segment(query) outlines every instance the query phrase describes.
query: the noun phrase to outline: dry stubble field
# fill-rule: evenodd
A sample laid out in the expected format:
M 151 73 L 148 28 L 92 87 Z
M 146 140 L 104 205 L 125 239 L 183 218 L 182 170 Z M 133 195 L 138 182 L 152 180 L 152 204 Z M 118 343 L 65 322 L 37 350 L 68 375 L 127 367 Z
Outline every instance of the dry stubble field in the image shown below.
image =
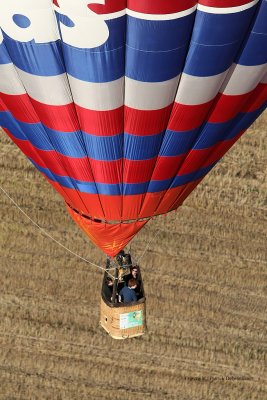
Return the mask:
M 94 400 L 153 399 L 157 400 L 170 399 L 234 399 L 263 400 L 267 398 L 266 350 L 266 298 L 267 290 L 266 269 L 267 265 L 266 232 L 267 189 L 266 174 L 266 113 L 228 154 L 187 200 L 177 213 L 156 219 L 145 228 L 134 241 L 132 247 L 137 257 L 141 255 L 148 241 L 154 240 L 142 260 L 143 274 L 147 298 L 147 333 L 144 337 L 123 341 L 113 341 L 99 326 L 99 301 L 102 273 L 64 250 L 39 232 L 0 191 L 1 216 L 0 227 L 0 399 L 41 399 L 90 399 Z M 104 262 L 104 256 L 91 245 L 66 214 L 61 200 L 5 135 L 1 131 L 0 184 L 30 216 L 58 240 L 77 253 L 100 264 Z

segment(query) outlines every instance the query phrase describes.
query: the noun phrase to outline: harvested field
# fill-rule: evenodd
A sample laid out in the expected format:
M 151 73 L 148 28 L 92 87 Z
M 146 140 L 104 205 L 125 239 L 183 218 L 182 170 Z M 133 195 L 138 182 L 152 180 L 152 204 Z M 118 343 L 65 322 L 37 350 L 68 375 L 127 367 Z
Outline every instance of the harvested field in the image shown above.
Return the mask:
M 147 318 L 148 332 L 143 337 L 124 341 L 114 341 L 99 326 L 99 309 L 102 272 L 72 255 L 40 232 L 0 191 L 1 216 L 0 227 L 0 400 L 24 399 L 48 399 L 155 400 L 170 399 L 185 400 L 205 399 L 262 400 L 267 398 L 266 350 L 267 268 L 266 224 L 267 208 L 267 164 L 266 117 L 265 113 L 200 185 L 177 212 L 154 220 L 133 241 L 132 248 L 137 258 L 141 256 L 148 242 L 152 241 L 142 259 L 142 268 L 147 298 Z M 0 160 L 1 175 L 0 184 L 31 218 L 57 240 L 73 251 L 90 260 L 103 265 L 105 259 L 101 252 L 94 248 L 69 218 L 59 197 L 4 134 L 0 132 L 1 153 Z

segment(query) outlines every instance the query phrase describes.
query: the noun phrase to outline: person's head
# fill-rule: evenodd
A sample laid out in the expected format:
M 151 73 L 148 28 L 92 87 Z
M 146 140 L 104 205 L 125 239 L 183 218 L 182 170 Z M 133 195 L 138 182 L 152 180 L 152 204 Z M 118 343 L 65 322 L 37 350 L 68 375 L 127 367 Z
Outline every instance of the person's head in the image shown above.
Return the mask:
M 138 274 L 138 270 L 136 266 L 134 266 L 131 271 L 131 273 L 134 279 L 136 279 Z
M 131 278 L 128 283 L 128 287 L 132 289 L 135 289 L 137 287 L 137 283 L 135 279 L 133 278 Z
M 106 279 L 106 283 L 108 286 L 112 286 L 113 285 L 113 281 L 111 277 L 107 277 Z

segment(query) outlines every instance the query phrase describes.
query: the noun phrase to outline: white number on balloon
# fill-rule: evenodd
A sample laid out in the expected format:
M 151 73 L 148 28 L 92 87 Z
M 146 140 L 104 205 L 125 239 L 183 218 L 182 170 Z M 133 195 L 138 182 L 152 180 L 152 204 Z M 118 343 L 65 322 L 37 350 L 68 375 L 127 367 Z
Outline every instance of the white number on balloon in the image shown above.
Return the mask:
M 46 43 L 58 40 L 60 36 L 56 25 L 54 12 L 52 8 L 51 0 L 9 0 L 0 2 L 0 27 L 7 35 L 17 41 L 24 42 L 28 42 L 33 40 L 37 43 Z M 81 48 L 91 48 L 99 46 L 106 42 L 109 36 L 109 31 L 107 25 L 102 16 L 99 16 L 88 8 L 88 4 L 105 4 L 105 0 L 58 0 L 59 7 L 54 7 L 60 14 L 65 15 L 72 21 L 68 26 L 60 21 L 60 29 L 63 41 L 70 45 Z M 0 30 L 0 43 L 4 40 Z

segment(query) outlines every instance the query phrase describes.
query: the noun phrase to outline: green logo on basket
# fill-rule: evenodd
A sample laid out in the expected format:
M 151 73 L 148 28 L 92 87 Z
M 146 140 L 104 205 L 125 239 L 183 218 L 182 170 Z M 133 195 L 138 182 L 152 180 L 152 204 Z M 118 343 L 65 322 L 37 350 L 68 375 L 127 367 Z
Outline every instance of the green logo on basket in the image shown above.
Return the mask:
M 143 322 L 143 313 L 141 309 L 140 311 L 136 311 L 128 313 L 122 314 L 120 316 L 120 329 L 126 329 L 139 326 L 142 326 Z

